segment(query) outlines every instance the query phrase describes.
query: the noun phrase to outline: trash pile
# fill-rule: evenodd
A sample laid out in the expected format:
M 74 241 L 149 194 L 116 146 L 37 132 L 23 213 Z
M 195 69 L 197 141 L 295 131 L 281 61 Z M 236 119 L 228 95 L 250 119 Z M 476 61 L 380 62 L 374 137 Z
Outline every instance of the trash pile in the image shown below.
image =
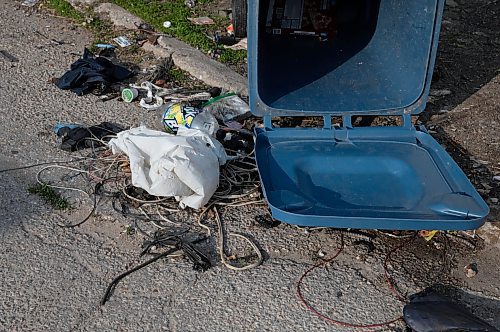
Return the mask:
M 105 122 L 90 126 L 60 123 L 54 128 L 62 150 L 80 154 L 71 167 L 57 164 L 47 166 L 38 173 L 37 180 L 41 185 L 82 192 L 93 201 L 92 209 L 86 218 L 74 224 L 60 226 L 76 228 L 91 218 L 100 207 L 108 201 L 116 212 L 131 219 L 133 224 L 128 231 L 140 233 L 145 237 L 143 255 L 154 255 L 151 259 L 113 279 L 101 303 L 105 303 L 118 282 L 127 275 L 164 257 L 181 254 L 192 261 L 195 270 L 204 271 L 212 266 L 205 248 L 213 229 L 203 223 L 208 214 L 215 223 L 216 250 L 223 265 L 232 270 L 246 270 L 260 265 L 263 259 L 262 253 L 252 239 L 240 234 L 226 233 L 222 224 L 224 209 L 253 204 L 263 204 L 254 156 L 253 128 L 255 124 L 246 101 L 236 94 L 218 89 L 188 89 L 167 84 L 168 74 L 173 65 L 172 58 L 160 62 L 149 76 L 138 79 L 115 59 L 94 55 L 86 48 L 83 54 L 55 84 L 62 89 L 68 89 L 79 95 L 90 93 L 102 95 L 111 93 L 120 96 L 124 103 L 137 103 L 145 112 L 145 116 L 155 116 L 158 125 L 154 128 L 130 127 L 123 124 Z M 252 254 L 240 256 L 226 253 L 225 242 L 236 237 L 247 243 Z M 53 169 L 68 171 L 59 181 L 84 177 L 84 185 L 78 188 L 74 183 L 57 183 L 45 177 Z M 184 223 L 186 210 L 190 216 L 198 214 L 192 223 Z M 191 229 L 197 225 L 207 232 L 203 235 Z

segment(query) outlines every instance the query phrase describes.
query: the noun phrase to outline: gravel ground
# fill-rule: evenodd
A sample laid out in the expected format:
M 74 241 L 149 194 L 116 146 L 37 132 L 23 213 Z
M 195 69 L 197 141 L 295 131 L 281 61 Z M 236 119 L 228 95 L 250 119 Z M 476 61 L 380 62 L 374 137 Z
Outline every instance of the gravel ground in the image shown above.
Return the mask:
M 104 307 L 98 304 L 111 278 L 141 261 L 138 256 L 141 236 L 124 234 L 124 227 L 131 222 L 102 206 L 95 217 L 77 229 L 64 229 L 57 226 L 58 221 L 77 220 L 90 208 L 90 203 L 81 202 L 81 210 L 68 215 L 54 212 L 36 196 L 27 194 L 26 188 L 35 181 L 36 169 L 1 174 L 0 241 L 2 248 L 0 255 L 0 331 L 115 331 L 197 331 L 320 331 L 352 330 L 325 323 L 304 308 L 298 299 L 295 288 L 300 275 L 317 262 L 320 250 L 330 257 L 341 243 L 339 234 L 331 230 L 308 231 L 283 224 L 271 229 L 264 229 L 253 222 L 254 216 L 264 213 L 263 208 L 250 207 L 226 209 L 223 219 L 227 229 L 253 235 L 267 257 L 260 267 L 244 272 L 232 272 L 220 264 L 204 273 L 194 271 L 185 259 L 165 259 L 133 274 L 119 284 L 109 302 Z M 20 60 L 15 64 L 0 59 L 0 169 L 46 161 L 68 159 L 72 157 L 59 149 L 51 129 L 58 121 L 94 124 L 103 121 L 115 121 L 132 126 L 143 123 L 154 126 L 156 115 L 145 113 L 136 106 L 113 100 L 103 103 L 92 95 L 81 97 L 57 89 L 50 81 L 65 71 L 92 38 L 88 33 L 60 19 L 37 13 L 28 13 L 15 2 L 0 0 L 0 49 L 5 49 Z M 429 244 L 419 239 L 395 254 L 390 269 L 401 292 L 411 294 L 436 283 L 442 283 L 449 294 L 494 325 L 500 328 L 498 276 L 498 251 L 488 247 L 475 251 L 441 236 Z M 402 305 L 389 290 L 384 280 L 382 263 L 387 251 L 406 240 L 390 239 L 378 233 L 372 252 L 350 235 L 346 236 L 346 246 L 343 253 L 325 269 L 314 272 L 304 281 L 303 294 L 317 309 L 335 318 L 359 324 L 385 321 L 402 315 Z M 462 262 L 477 261 L 479 273 L 470 283 L 464 276 Z M 64 45 L 51 45 L 31 29 L 37 29 L 49 37 L 66 41 Z M 399 322 L 385 328 L 392 331 L 403 331 L 404 324 Z M 195 218 L 186 213 L 183 222 L 194 225 Z M 212 239 L 204 246 L 213 250 L 214 244 Z M 217 263 L 216 254 L 211 254 L 212 260 Z

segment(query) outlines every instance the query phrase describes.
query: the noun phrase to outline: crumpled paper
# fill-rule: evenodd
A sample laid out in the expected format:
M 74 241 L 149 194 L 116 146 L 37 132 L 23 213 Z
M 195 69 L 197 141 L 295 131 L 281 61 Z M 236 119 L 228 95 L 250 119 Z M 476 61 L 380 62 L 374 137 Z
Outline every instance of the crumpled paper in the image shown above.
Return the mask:
M 109 145 L 114 153 L 124 153 L 129 157 L 132 176 L 132 185 L 142 188 L 152 195 L 167 197 L 174 197 L 179 203 L 181 208 L 189 207 L 198 209 L 206 204 L 215 192 L 219 183 L 219 166 L 225 164 L 227 156 L 223 147 L 215 138 L 200 130 L 180 127 L 176 135 L 154 130 L 141 126 L 117 134 L 117 138 L 110 140 Z

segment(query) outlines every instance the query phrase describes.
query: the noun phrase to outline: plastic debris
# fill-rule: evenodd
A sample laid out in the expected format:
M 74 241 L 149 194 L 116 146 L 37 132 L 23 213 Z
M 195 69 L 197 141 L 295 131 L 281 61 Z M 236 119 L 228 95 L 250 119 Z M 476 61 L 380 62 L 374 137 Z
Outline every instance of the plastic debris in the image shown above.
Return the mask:
M 124 36 L 120 36 L 113 39 L 119 46 L 123 48 L 127 47 L 131 45 L 131 42 Z
M 193 8 L 197 5 L 196 4 L 195 0 L 185 0 L 185 2 L 184 2 L 187 7 L 189 8 Z
M 173 103 L 168 106 L 162 116 L 162 121 L 165 131 L 173 134 L 177 133 L 179 127 L 182 127 L 198 129 L 204 131 L 212 136 L 217 131 L 218 127 L 217 121 L 213 115 L 191 106 L 181 103 Z
M 123 89 L 121 94 L 123 101 L 127 102 L 128 103 L 132 102 L 137 97 L 139 93 L 137 89 L 135 88 L 129 87 L 131 88 L 127 88 Z
M 148 110 L 155 110 L 159 108 L 163 105 L 164 101 L 161 95 L 166 94 L 171 91 L 162 88 L 155 85 L 150 82 L 146 81 L 138 85 L 131 84 L 130 87 L 134 89 L 141 90 L 146 90 L 146 97 L 140 99 L 140 106 Z
M 251 116 L 250 110 L 248 104 L 235 94 L 233 93 L 229 93 L 210 99 L 206 103 L 202 105 L 203 110 L 207 111 L 214 115 L 218 119 L 224 122 L 233 121 L 240 121 L 247 118 Z
M 469 264 L 464 267 L 465 273 L 468 278 L 472 278 L 476 276 L 478 272 L 477 264 L 476 263 L 473 263 Z
M 419 231 L 419 236 L 423 237 L 426 241 L 430 241 L 438 232 L 437 230 L 427 231 L 429 230 L 423 230 Z
M 65 127 L 71 129 L 79 127 L 81 127 L 81 125 L 77 124 L 58 123 L 57 123 L 54 127 L 53 129 L 53 133 L 57 134 L 60 129 Z
M 164 197 L 175 197 L 181 208 L 189 207 L 197 209 L 205 205 L 216 191 L 219 181 L 219 166 L 225 164 L 227 156 L 223 147 L 216 139 L 200 130 L 179 127 L 177 135 L 170 134 L 141 127 L 137 127 L 120 133 L 108 143 L 114 153 L 124 153 L 129 157 L 132 176 L 132 185 L 146 190 L 149 194 Z
M 95 45 L 97 48 L 104 49 L 114 49 L 115 47 L 114 45 L 108 44 L 97 44 Z
M 496 176 L 495 177 L 494 175 L 493 180 L 498 181 L 500 181 L 500 175 Z
M 26 0 L 21 3 L 24 6 L 28 7 L 32 7 L 36 5 L 39 1 L 40 0 Z
M 206 17 L 206 16 L 204 17 L 188 18 L 189 21 L 196 25 L 211 25 L 215 23 L 210 17 Z
M 235 50 L 247 50 L 247 38 L 243 38 L 235 44 L 230 46 L 224 45 L 225 48 Z
M 168 28 L 169 28 L 173 25 L 172 24 L 170 21 L 167 21 L 163 22 L 163 27 Z

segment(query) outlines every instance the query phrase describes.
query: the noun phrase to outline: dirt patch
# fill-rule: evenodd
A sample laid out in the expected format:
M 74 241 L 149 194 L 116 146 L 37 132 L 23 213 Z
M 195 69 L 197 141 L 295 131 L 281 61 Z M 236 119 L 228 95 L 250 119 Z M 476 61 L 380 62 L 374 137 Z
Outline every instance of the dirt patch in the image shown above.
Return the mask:
M 430 116 L 442 110 L 451 110 L 477 91 L 499 73 L 500 65 L 500 30 L 492 27 L 498 27 L 498 16 L 500 12 L 500 2 L 475 0 L 471 1 L 459 0 L 455 1 L 447 1 L 442 26 L 434 75 L 433 74 L 432 90 L 450 90 L 451 94 L 440 98 L 436 98 L 428 103 L 427 112 L 423 114 L 422 119 L 427 121 Z

